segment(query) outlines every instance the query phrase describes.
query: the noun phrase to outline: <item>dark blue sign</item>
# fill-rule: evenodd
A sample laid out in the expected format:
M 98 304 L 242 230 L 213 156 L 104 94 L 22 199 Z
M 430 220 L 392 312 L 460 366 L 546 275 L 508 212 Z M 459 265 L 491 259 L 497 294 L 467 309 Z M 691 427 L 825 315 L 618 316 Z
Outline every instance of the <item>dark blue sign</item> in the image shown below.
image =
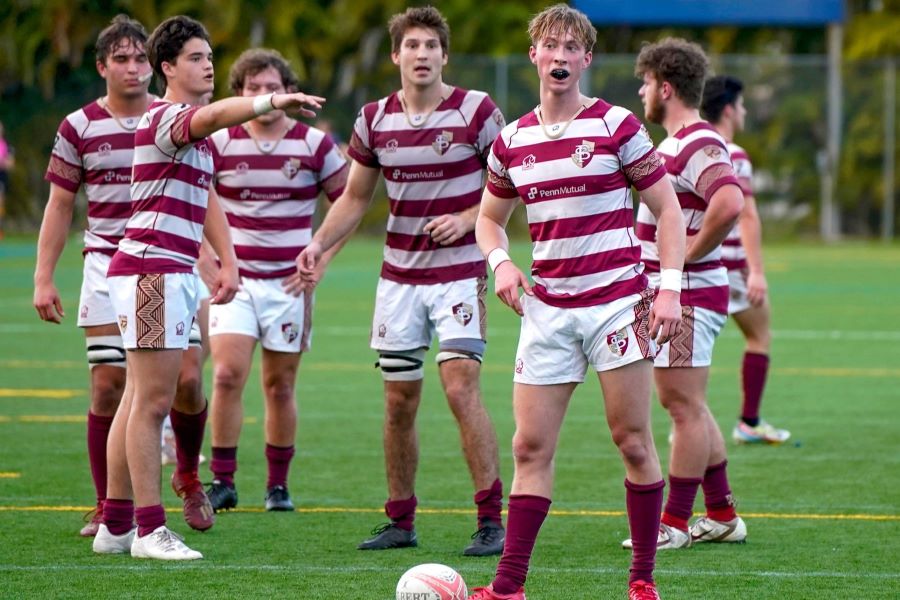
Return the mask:
M 615 25 L 646 25 L 650 26 L 681 25 L 815 26 L 844 21 L 846 17 L 845 0 L 630 0 L 573 0 L 572 5 L 586 14 L 596 26 Z

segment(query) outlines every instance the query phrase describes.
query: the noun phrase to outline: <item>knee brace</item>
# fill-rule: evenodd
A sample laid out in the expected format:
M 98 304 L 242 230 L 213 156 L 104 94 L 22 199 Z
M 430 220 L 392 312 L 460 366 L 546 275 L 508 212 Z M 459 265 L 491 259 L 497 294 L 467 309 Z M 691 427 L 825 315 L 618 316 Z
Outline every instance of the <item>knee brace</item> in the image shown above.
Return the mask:
M 480 363 L 483 361 L 483 356 L 485 348 L 485 341 L 478 339 L 454 339 L 452 340 L 443 340 L 436 356 L 436 363 L 439 365 L 444 362 L 457 359 L 468 359 L 475 360 Z
M 126 368 L 126 354 L 121 336 L 117 335 L 108 335 L 106 336 L 90 336 L 86 338 L 86 351 L 88 363 L 91 369 L 99 365 L 105 365 L 122 368 Z
M 425 350 L 421 348 L 416 350 L 396 351 L 379 351 L 379 360 L 374 364 L 381 369 L 384 381 L 415 381 L 423 379 L 424 375 L 423 363 L 425 354 Z
M 450 350 L 438 352 L 435 359 L 437 364 L 439 365 L 444 362 L 456 359 L 468 359 L 475 360 L 480 363 L 483 361 L 483 355 L 473 352 Z

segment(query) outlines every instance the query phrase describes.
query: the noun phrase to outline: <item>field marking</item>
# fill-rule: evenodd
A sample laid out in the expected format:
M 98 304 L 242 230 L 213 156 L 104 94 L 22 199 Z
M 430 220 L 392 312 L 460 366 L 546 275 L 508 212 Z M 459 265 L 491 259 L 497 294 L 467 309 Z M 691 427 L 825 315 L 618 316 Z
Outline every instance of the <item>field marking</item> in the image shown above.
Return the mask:
M 0 398 L 20 398 L 24 397 L 58 399 L 67 399 L 84 395 L 86 390 L 74 389 L 56 389 L 6 388 L 0 388 Z
M 398 574 L 406 567 L 355 566 L 296 565 L 292 566 L 280 565 L 215 564 L 204 561 L 195 563 L 163 564 L 156 563 L 138 564 L 112 564 L 108 561 L 101 565 L 0 565 L 0 572 L 93 571 L 109 571 L 154 572 L 178 570 L 271 572 L 300 574 L 313 572 L 324 573 L 375 573 Z M 769 577 L 789 579 L 802 578 L 862 579 L 891 580 L 900 579 L 900 572 L 886 572 L 876 573 L 860 571 L 851 572 L 835 571 L 776 571 L 671 569 L 658 567 L 654 569 L 654 575 L 666 575 L 678 577 L 741 578 L 765 578 Z M 531 566 L 528 573 L 559 574 L 616 575 L 622 573 L 622 569 L 614 567 L 551 567 Z M 465 573 L 476 573 L 493 574 L 496 568 L 490 565 L 468 562 L 465 568 L 459 568 Z
M 0 423 L 18 422 L 27 423 L 52 424 L 55 423 L 85 423 L 87 420 L 87 415 L 20 415 L 14 416 L 0 415 Z M 258 424 L 258 418 L 253 416 L 243 418 L 243 424 Z
M 768 512 L 760 513 L 749 513 L 741 512 L 743 518 L 758 519 L 828 520 L 845 521 L 893 522 L 900 521 L 900 515 L 857 514 L 775 513 Z M 305 514 L 383 514 L 383 507 L 373 508 L 349 507 L 297 507 L 295 512 Z M 0 506 L 0 512 L 87 512 L 93 510 L 96 506 L 57 506 L 39 505 L 37 506 Z M 619 510 L 554 510 L 550 511 L 553 516 L 580 517 L 625 517 L 627 512 Z M 474 515 L 474 509 L 434 508 L 424 508 L 420 507 L 415 510 L 418 514 L 441 515 Z M 227 512 L 242 513 L 265 513 L 264 507 L 246 507 L 234 509 Z M 181 514 L 183 507 L 168 507 L 165 512 Z
M 21 473 L 17 472 L 0 472 L 0 479 L 17 479 L 21 477 Z

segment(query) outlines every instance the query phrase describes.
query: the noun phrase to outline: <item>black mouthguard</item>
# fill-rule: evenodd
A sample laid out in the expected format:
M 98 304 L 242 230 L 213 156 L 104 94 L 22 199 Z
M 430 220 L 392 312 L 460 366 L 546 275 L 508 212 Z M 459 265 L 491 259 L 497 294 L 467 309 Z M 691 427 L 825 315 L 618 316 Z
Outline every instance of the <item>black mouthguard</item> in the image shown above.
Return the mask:
M 551 71 L 550 75 L 554 78 L 558 80 L 563 80 L 567 78 L 570 74 L 567 70 L 563 69 L 555 69 Z

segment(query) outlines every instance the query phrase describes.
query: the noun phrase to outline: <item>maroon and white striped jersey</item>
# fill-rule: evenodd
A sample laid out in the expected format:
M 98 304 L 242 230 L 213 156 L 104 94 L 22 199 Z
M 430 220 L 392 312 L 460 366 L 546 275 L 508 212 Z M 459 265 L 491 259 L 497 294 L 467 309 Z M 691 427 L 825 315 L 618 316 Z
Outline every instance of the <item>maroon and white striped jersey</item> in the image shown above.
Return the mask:
M 131 189 L 132 211 L 117 251 L 111 262 L 108 275 L 115 276 L 155 273 L 192 272 L 199 252 L 213 171 L 212 156 L 206 139 L 196 140 L 190 138 L 190 120 L 200 107 L 158 100 L 153 102 L 139 123 L 136 133 Z
M 45 177 L 46 180 L 74 194 L 83 184 L 88 203 L 87 208 L 88 224 L 84 234 L 84 252 L 100 252 L 111 256 L 115 253 L 131 211 L 130 189 L 134 144 L 134 129 L 140 117 L 120 118 L 121 124 L 96 100 L 68 115 L 59 126 Z
M 529 113 L 504 128 L 493 145 L 488 163 L 488 191 L 501 198 L 521 197 L 525 204 L 532 242 L 534 292 L 545 303 L 562 308 L 591 306 L 610 302 L 643 291 L 649 285 L 640 260 L 640 247 L 634 233 L 634 203 L 629 186 L 645 189 L 665 177 L 665 169 L 640 121 L 627 109 L 598 100 L 577 116 L 559 137 L 554 139 L 545 134 L 535 112 Z
M 436 284 L 486 275 L 485 261 L 476 244 L 474 231 L 449 246 L 441 246 L 422 230 L 436 216 L 464 211 L 480 202 L 486 156 L 491 144 L 504 124 L 503 115 L 485 92 L 455 89 L 418 128 L 410 124 L 396 93 L 363 107 L 355 124 L 349 150 L 350 157 L 365 166 L 382 170 L 390 203 L 390 211 L 381 277 L 395 282 L 413 284 Z
M 215 172 L 215 187 L 230 226 L 241 277 L 255 278 L 282 278 L 296 271 L 295 259 L 311 240 L 311 227 L 319 193 L 323 190 L 330 201 L 334 201 L 342 193 L 347 177 L 347 162 L 331 137 L 320 130 L 298 122 L 277 142 L 256 142 L 242 125 L 219 131 L 210 136 Z
M 665 138 L 658 148 L 681 206 L 688 236 L 695 235 L 701 229 L 709 202 L 716 191 L 726 184 L 738 184 L 725 141 L 710 124 L 704 121 L 682 129 L 676 135 Z M 721 261 L 721 245 L 705 256 L 683 267 L 681 302 L 682 306 L 697 306 L 727 315 L 728 291 L 727 273 Z M 647 206 L 641 202 L 638 211 L 636 233 L 641 242 L 642 259 L 649 273 L 658 273 L 660 268 L 656 235 L 656 219 Z
M 722 260 L 727 270 L 742 270 L 747 266 L 746 253 L 741 241 L 739 225 L 736 223 L 724 242 L 722 248 Z M 737 178 L 745 198 L 753 196 L 752 183 L 752 165 L 746 151 L 736 144 L 729 142 L 727 146 Z

